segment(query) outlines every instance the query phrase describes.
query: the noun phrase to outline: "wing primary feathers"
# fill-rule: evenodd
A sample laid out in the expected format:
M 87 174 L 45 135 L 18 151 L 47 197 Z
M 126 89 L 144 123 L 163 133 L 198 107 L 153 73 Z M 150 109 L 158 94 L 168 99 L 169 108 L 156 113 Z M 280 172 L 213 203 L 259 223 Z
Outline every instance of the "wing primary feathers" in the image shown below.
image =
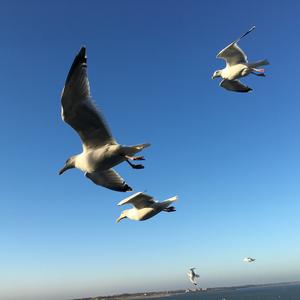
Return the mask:
M 86 51 L 86 47 L 84 46 L 82 46 L 79 52 L 75 58 L 72 64 L 67 77 L 66 82 L 67 83 L 70 79 L 72 77 L 73 73 L 77 66 L 81 64 L 85 64 L 85 66 L 87 62 Z
M 236 43 L 242 39 L 244 37 L 254 30 L 256 27 L 254 26 L 252 26 L 249 30 L 236 40 L 234 43 Z

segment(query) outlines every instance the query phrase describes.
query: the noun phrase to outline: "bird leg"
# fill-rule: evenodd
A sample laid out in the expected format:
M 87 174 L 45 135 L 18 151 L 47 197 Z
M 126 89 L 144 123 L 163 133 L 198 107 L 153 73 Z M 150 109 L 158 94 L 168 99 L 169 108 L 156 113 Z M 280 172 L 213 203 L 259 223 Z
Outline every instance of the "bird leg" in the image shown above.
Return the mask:
M 260 69 L 252 68 L 252 72 L 251 73 L 257 76 L 265 77 L 266 75 L 264 73 L 265 70 L 264 69 Z M 256 72 L 258 73 L 255 73 Z
M 162 211 L 168 212 L 172 212 L 176 211 L 176 208 L 173 206 L 171 206 L 166 208 Z
M 259 73 L 259 74 L 252 72 L 250 73 L 260 77 L 265 77 L 267 76 L 263 73 Z
M 145 167 L 141 164 L 135 164 L 131 163 L 128 159 L 126 160 L 129 165 L 134 169 L 142 169 Z

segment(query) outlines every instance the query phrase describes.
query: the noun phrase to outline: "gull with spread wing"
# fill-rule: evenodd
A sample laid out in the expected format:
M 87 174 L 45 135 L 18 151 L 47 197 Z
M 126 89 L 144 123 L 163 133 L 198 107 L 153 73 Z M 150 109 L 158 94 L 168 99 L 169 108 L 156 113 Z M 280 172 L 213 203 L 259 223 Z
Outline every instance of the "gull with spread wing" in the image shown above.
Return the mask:
M 196 278 L 197 278 L 201 277 L 193 271 L 197 268 L 190 268 L 190 270 L 187 274 L 188 276 L 190 281 L 195 285 L 197 285 Z
M 141 144 L 133 146 L 126 146 L 118 144 L 112 135 L 100 112 L 96 107 L 92 100 L 90 93 L 90 88 L 87 73 L 87 65 L 86 48 L 82 47 L 78 54 L 75 58 L 68 74 L 62 94 L 61 99 L 61 111 L 62 119 L 74 129 L 79 135 L 82 141 L 83 147 L 82 153 L 70 157 L 66 162 L 64 167 L 59 171 L 59 175 L 72 168 L 77 168 L 84 172 L 86 177 L 93 181 L 96 184 L 112 190 L 124 192 L 133 190 L 128 186 L 122 177 L 112 168 L 126 160 L 132 168 L 139 169 L 145 168 L 141 164 L 134 164 L 129 160 L 144 160 L 143 156 L 133 156 L 151 144 Z
M 249 263 L 253 263 L 252 262 L 256 261 L 256 259 L 249 257 L 245 257 L 243 260 L 243 262 Z
M 153 197 L 143 193 L 144 192 L 138 192 L 127 198 L 118 203 L 119 206 L 126 204 L 131 204 L 135 207 L 123 211 L 120 216 L 116 221 L 117 223 L 121 220 L 125 218 L 130 218 L 128 219 L 139 221 L 143 221 L 148 219 L 154 216 L 162 211 L 168 212 L 172 212 L 176 211 L 175 206 L 169 206 L 179 198 L 177 196 L 170 198 L 164 201 L 160 202 L 155 201 Z
M 269 64 L 268 60 L 261 60 L 253 63 L 249 63 L 246 55 L 243 50 L 239 47 L 237 43 L 244 37 L 254 30 L 256 26 L 254 26 L 244 34 L 221 51 L 219 53 L 216 57 L 222 59 L 226 61 L 226 66 L 224 69 L 215 71 L 212 77 L 212 79 L 219 77 L 223 79 L 220 83 L 220 86 L 228 90 L 238 92 L 248 92 L 252 90 L 251 88 L 245 85 L 237 79 L 252 74 L 264 77 L 264 69 L 258 69 L 258 67 Z

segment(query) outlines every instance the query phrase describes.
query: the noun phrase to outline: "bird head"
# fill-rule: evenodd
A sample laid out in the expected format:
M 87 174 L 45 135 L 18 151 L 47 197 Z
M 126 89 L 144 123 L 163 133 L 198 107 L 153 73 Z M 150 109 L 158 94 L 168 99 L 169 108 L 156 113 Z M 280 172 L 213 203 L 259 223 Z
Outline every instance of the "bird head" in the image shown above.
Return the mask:
M 63 174 L 63 173 L 69 169 L 74 168 L 75 168 L 75 156 L 70 157 L 66 162 L 65 165 L 62 169 L 59 170 L 59 175 Z
M 116 223 L 119 223 L 122 219 L 127 218 L 127 211 L 125 211 L 127 210 L 123 211 L 116 221 Z
M 221 77 L 221 70 L 216 70 L 213 74 L 212 79 L 214 79 L 218 77 Z

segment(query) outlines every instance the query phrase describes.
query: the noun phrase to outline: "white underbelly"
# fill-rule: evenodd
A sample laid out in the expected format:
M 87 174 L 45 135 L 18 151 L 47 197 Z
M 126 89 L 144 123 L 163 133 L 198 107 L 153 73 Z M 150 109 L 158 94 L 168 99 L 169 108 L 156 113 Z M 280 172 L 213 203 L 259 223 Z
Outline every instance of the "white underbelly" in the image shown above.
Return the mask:
M 117 149 L 112 148 L 108 150 L 106 149 L 101 148 L 97 150 L 84 151 L 78 158 L 76 162 L 76 167 L 85 172 L 91 173 L 97 170 L 106 170 L 111 168 L 125 160 L 118 152 Z
M 248 70 L 247 66 L 246 66 L 242 64 L 238 64 L 233 66 L 227 67 L 226 68 L 222 70 L 222 77 L 223 79 L 234 80 L 240 78 L 249 74 L 250 73 L 244 72 Z
M 152 217 L 160 212 L 159 210 L 156 210 L 150 207 L 147 207 L 140 209 L 132 211 L 135 212 L 130 216 L 131 218 L 132 219 L 141 221 L 146 220 Z

